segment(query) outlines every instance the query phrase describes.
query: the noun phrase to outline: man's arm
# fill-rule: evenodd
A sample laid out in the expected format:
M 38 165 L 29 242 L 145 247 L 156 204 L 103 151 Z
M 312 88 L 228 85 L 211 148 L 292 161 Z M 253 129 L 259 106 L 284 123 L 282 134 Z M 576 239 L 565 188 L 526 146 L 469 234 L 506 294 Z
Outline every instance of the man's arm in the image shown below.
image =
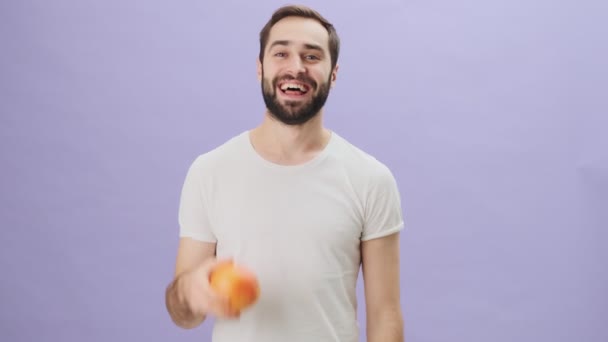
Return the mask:
M 395 233 L 385 237 L 363 241 L 361 246 L 362 258 L 362 268 L 365 292 L 367 325 L 367 342 L 404 342 L 403 320 L 400 302 L 399 233 Z
M 165 295 L 166 307 L 174 323 L 180 327 L 188 329 L 193 328 L 201 324 L 206 317 L 204 307 L 195 304 L 203 304 L 206 298 L 202 298 L 205 292 L 197 291 L 196 287 L 203 287 L 205 284 L 200 284 L 203 277 L 208 269 L 203 267 L 215 258 L 216 243 L 199 242 L 189 238 L 181 238 L 179 244 L 177 254 L 174 278 L 167 288 Z

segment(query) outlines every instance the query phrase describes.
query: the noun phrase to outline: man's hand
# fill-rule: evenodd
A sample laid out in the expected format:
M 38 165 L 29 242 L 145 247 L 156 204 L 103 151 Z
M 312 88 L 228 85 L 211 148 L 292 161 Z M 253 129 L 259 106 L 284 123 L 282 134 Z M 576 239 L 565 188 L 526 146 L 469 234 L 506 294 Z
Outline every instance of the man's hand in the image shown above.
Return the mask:
M 191 329 L 201 324 L 209 314 L 221 319 L 228 319 L 237 318 L 239 314 L 230 309 L 228 299 L 216 294 L 210 286 L 209 278 L 211 272 L 216 265 L 224 260 L 217 260 L 215 256 L 215 244 L 196 241 L 185 238 L 180 241 L 174 280 L 167 286 L 165 297 L 167 309 L 174 323 L 182 328 Z
M 212 315 L 218 318 L 225 319 L 234 318 L 238 317 L 238 312 L 231 310 L 228 299 L 217 294 L 213 290 L 210 286 L 209 280 L 210 272 L 219 262 L 214 258 L 209 258 L 198 267 L 189 272 L 186 272 L 178 283 L 178 296 L 181 294 L 183 302 L 194 317 L 204 317 L 208 315 Z

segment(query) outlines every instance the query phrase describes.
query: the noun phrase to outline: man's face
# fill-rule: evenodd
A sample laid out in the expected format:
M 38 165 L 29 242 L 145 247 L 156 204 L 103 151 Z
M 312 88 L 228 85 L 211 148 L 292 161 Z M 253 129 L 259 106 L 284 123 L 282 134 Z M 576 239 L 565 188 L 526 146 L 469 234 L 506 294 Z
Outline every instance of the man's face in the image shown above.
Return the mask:
M 325 104 L 331 87 L 335 81 L 337 69 L 331 70 L 331 57 L 328 48 L 328 34 L 325 28 L 315 20 L 295 17 L 287 17 L 275 24 L 271 30 L 265 52 L 263 66 L 258 62 L 258 76 L 261 80 L 263 97 L 270 114 L 283 123 L 290 125 L 301 125 L 316 116 Z

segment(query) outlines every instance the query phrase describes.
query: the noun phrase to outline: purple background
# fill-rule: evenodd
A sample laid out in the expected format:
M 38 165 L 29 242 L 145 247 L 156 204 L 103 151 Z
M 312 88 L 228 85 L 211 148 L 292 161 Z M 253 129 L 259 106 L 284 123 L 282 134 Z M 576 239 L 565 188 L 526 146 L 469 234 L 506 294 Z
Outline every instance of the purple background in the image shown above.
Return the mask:
M 338 83 L 327 104 L 326 124 L 391 167 L 401 188 L 407 229 L 402 236 L 402 300 L 408 342 L 607 341 L 608 285 L 606 244 L 608 223 L 608 123 L 605 13 L 608 9 L 605 1 L 411 1 L 315 1 L 308 1 L 336 24 L 343 42 Z M 164 290 L 172 275 L 177 244 L 177 214 L 179 191 L 192 158 L 261 121 L 263 104 L 255 74 L 259 30 L 281 1 L 30 1 L 20 0 L 0 2 L 0 270 L 0 341 L 209 341 L 210 322 L 190 332 L 172 325 L 164 307 Z M 364 323 L 364 302 L 358 308 Z

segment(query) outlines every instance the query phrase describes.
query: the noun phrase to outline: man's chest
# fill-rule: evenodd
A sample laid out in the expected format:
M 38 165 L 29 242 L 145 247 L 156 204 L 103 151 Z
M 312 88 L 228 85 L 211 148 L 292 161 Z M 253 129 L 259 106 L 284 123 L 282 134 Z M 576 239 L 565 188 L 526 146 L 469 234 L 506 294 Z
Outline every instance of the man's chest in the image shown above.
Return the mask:
M 361 233 L 363 211 L 359 200 L 346 183 L 334 178 L 278 178 L 270 179 L 266 178 L 244 177 L 230 182 L 226 182 L 216 189 L 211 204 L 211 218 L 213 229 L 219 241 L 256 239 L 288 239 L 312 242 L 337 248 L 344 244 L 350 245 L 358 241 Z
M 360 263 L 360 240 L 363 218 L 362 205 L 348 185 L 335 177 L 322 178 L 266 178 L 244 177 L 240 179 L 232 177 L 230 182 L 222 182 L 217 184 L 209 212 L 213 231 L 217 239 L 218 258 L 230 257 L 252 269 L 258 276 L 264 293 L 260 302 L 273 308 L 280 303 L 299 303 L 303 305 L 307 302 L 322 301 L 326 298 L 348 296 L 340 291 L 352 292 L 355 284 Z

